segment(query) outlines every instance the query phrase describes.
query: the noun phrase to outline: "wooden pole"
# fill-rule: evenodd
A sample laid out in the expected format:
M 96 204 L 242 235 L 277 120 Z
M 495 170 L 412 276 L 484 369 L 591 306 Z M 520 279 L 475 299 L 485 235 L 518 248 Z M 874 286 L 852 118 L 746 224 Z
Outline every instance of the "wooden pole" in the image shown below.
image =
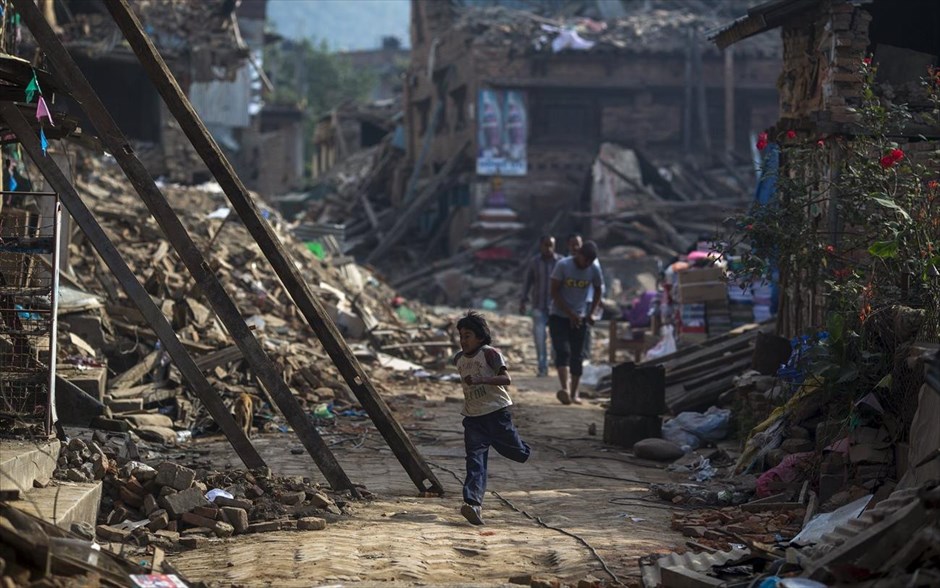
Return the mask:
M 149 173 L 137 157 L 122 131 L 32 0 L 13 0 L 14 5 L 39 47 L 46 55 L 69 93 L 79 103 L 98 132 L 102 144 L 111 152 L 192 275 L 211 306 L 238 346 L 263 387 L 269 392 L 330 485 L 335 489 L 357 491 L 284 381 L 278 368 L 266 354 L 229 296 Z
M 701 42 L 697 28 L 692 28 L 692 43 L 693 65 L 695 74 L 696 94 L 696 100 L 700 129 L 706 154 L 711 156 L 712 143 L 710 130 L 706 91 L 703 68 Z
M 725 152 L 732 153 L 735 147 L 735 91 L 734 68 L 734 59 L 733 46 L 730 46 L 724 50 L 724 82 L 725 114 L 724 118 Z
M 182 374 L 230 442 L 241 460 L 250 469 L 265 467 L 265 463 L 181 343 L 172 327 L 124 261 L 117 249 L 79 196 L 76 190 L 55 162 L 43 154 L 37 136 L 18 108 L 11 103 L 0 103 L 0 116 L 14 133 L 46 180 L 58 194 L 60 199 L 76 222 L 157 335 Z
M 106 6 L 148 75 L 190 141 L 218 182 L 245 226 L 259 246 L 351 389 L 413 481 L 420 491 L 442 493 L 443 488 L 373 385 L 320 302 L 315 298 L 281 242 L 261 215 L 253 199 L 206 128 L 125 0 L 106 0 Z M 306 426 L 315 433 L 315 429 L 300 411 L 295 398 L 289 396 Z M 285 384 L 278 378 L 281 391 L 291 395 Z M 31 0 L 17 0 L 18 4 L 27 4 Z M 328 450 L 319 440 L 323 450 Z
M 692 132 L 694 111 L 693 108 L 694 94 L 693 67 L 693 45 L 695 41 L 693 31 L 690 27 L 687 31 L 684 76 L 684 95 L 682 129 L 683 152 L 686 156 L 690 155 L 693 147 Z

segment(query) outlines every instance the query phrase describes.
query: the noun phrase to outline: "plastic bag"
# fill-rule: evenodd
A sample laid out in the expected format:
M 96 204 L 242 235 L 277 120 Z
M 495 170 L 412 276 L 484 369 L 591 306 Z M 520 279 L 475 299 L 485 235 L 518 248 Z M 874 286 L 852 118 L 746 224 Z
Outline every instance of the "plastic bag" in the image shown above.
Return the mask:
M 662 429 L 662 437 L 680 446 L 685 453 L 690 452 L 700 447 L 702 443 L 701 439 L 683 429 L 681 422 L 678 422 L 677 417 L 663 424 Z
M 664 424 L 662 428 L 663 437 L 679 445 L 686 452 L 696 449 L 706 443 L 713 443 L 726 438 L 729 432 L 731 416 L 731 410 L 718 408 L 713 406 L 704 413 L 690 412 L 683 412 Z
M 232 499 L 235 497 L 230 493 L 221 489 L 216 488 L 208 491 L 205 495 L 206 500 L 210 502 L 210 503 L 214 502 L 215 498 L 220 496 L 228 499 Z
M 662 337 L 660 341 L 646 352 L 644 360 L 647 361 L 659 358 L 673 353 L 677 350 L 676 341 L 674 335 L 674 327 L 670 325 L 666 325 L 661 328 Z

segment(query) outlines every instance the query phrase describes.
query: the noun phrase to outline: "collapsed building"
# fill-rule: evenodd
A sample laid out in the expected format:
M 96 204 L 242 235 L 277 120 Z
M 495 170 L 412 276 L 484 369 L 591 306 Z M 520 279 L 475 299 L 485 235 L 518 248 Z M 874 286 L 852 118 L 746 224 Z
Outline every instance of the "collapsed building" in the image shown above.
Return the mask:
M 457 169 L 468 174 L 455 188 L 469 190 L 481 205 L 495 191 L 490 180 L 500 178 L 500 202 L 516 209 L 532 227 L 546 226 L 558 211 L 590 210 L 588 185 L 592 164 L 604 142 L 640 151 L 645 158 L 644 178 L 655 174 L 655 168 L 688 157 L 704 164 L 719 161 L 725 153 L 748 160 L 751 134 L 774 120 L 777 112 L 776 79 L 779 69 L 779 44 L 773 39 L 757 39 L 723 55 L 703 45 L 703 31 L 718 21 L 683 3 L 630 5 L 602 20 L 598 9 L 596 19 L 574 15 L 556 17 L 490 4 L 415 1 L 412 12 L 412 62 L 405 85 L 405 113 L 408 166 L 433 175 L 454 158 L 465 157 Z M 428 212 L 446 220 L 450 207 Z M 466 222 L 458 213 L 452 223 Z
M 210 2 L 139 2 L 134 5 L 153 40 L 197 111 L 250 187 L 272 194 L 286 193 L 301 186 L 304 170 L 302 113 L 295 107 L 263 104 L 262 91 L 272 89 L 262 70 L 262 51 L 267 39 L 265 31 L 266 0 L 239 2 L 216 1 Z M 193 155 L 181 130 L 169 114 L 154 87 L 109 18 L 103 3 L 78 1 L 50 2 L 48 12 L 75 59 L 154 174 L 174 182 L 201 183 L 210 177 L 205 167 L 192 164 Z M 74 104 L 68 111 L 81 112 Z

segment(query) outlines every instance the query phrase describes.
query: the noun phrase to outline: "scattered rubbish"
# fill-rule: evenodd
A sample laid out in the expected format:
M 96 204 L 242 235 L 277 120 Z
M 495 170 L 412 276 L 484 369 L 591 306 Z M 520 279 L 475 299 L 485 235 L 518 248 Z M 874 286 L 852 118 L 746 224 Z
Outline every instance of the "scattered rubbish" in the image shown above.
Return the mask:
M 712 407 L 704 413 L 682 412 L 662 425 L 663 437 L 677 444 L 686 452 L 699 448 L 703 445 L 719 441 L 727 437 L 730 428 L 731 410 Z
M 216 497 L 222 497 L 228 499 L 235 498 L 232 494 L 226 491 L 221 489 L 215 488 L 206 493 L 205 497 L 207 501 L 211 502 L 215 501 Z
M 846 505 L 832 512 L 819 514 L 812 518 L 804 527 L 798 535 L 791 540 L 790 545 L 801 546 L 813 545 L 821 540 L 823 536 L 852 519 L 858 518 L 871 502 L 873 495 L 868 495 Z

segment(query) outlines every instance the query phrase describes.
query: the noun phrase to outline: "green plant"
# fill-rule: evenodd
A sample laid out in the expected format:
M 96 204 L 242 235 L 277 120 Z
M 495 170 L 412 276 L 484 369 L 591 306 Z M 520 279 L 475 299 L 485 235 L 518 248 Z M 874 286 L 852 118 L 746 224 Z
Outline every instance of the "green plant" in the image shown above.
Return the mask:
M 284 41 L 278 44 L 267 46 L 264 57 L 265 69 L 271 79 L 275 89 L 270 102 L 296 105 L 305 111 L 305 153 L 313 153 L 313 140 L 318 119 L 346 101 L 363 100 L 367 98 L 376 81 L 373 73 L 367 70 L 355 68 L 337 54 L 330 51 L 325 41 L 316 46 L 307 39 L 299 41 Z M 307 168 L 311 162 L 307 157 Z
M 940 328 L 940 151 L 935 150 L 924 163 L 905 151 L 910 144 L 927 141 L 923 136 L 907 138 L 915 124 L 940 128 L 940 72 L 931 69 L 923 82 L 926 108 L 914 109 L 905 104 L 892 104 L 878 95 L 875 79 L 877 68 L 867 59 L 860 64 L 861 97 L 854 111 L 857 120 L 851 134 L 807 138 L 790 129 L 779 134 L 779 166 L 765 166 L 765 174 L 775 174 L 776 196 L 767 206 L 756 206 L 728 223 L 734 228 L 724 238 L 720 253 L 741 257 L 736 276 L 744 281 L 765 280 L 777 272 L 792 305 L 808 290 L 824 300 L 825 324 L 801 325 L 803 332 L 824 331 L 828 333 L 805 361 L 807 371 L 851 398 L 885 386 L 885 379 L 891 372 L 894 358 L 884 356 L 890 347 L 882 339 L 891 326 L 882 320 L 877 326 L 870 324 L 873 316 L 900 307 L 918 309 L 920 337 L 936 341 Z M 766 148 L 769 138 L 763 133 L 757 147 Z

